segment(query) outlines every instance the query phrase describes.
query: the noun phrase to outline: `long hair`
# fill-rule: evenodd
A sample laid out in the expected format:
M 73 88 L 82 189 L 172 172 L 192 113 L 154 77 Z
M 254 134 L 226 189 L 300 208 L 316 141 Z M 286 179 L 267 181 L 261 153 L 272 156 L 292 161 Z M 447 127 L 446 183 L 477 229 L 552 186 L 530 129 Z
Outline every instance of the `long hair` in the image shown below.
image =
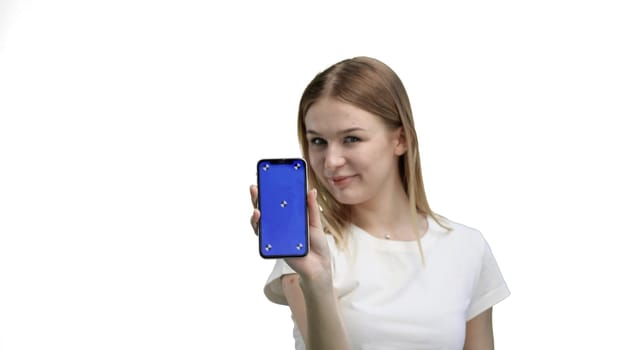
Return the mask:
M 350 104 L 382 118 L 387 125 L 394 128 L 403 127 L 405 137 L 407 144 L 407 151 L 399 158 L 399 171 L 403 187 L 408 196 L 414 228 L 416 228 L 417 213 L 432 217 L 439 225 L 444 226 L 430 208 L 426 196 L 423 183 L 417 136 L 414 125 L 412 109 L 406 90 L 397 74 L 383 62 L 369 57 L 354 57 L 339 62 L 318 73 L 306 87 L 300 100 L 298 115 L 298 134 L 300 146 L 305 159 L 309 160 L 309 146 L 306 139 L 305 117 L 310 107 L 321 98 L 328 97 Z M 318 190 L 318 203 L 321 209 L 323 223 L 326 231 L 335 237 L 338 246 L 343 247 L 346 236 L 347 229 L 351 222 L 350 206 L 339 203 L 321 183 L 312 170 L 309 174 L 309 183 Z M 418 239 L 421 254 L 421 244 Z

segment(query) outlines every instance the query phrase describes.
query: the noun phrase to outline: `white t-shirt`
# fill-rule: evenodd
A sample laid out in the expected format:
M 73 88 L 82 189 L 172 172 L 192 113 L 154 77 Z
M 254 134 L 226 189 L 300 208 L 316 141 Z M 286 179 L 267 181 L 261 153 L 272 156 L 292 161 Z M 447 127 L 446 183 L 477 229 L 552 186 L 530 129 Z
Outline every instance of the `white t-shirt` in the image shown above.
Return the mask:
M 333 261 L 333 278 L 351 348 L 364 350 L 381 349 L 385 350 L 412 349 L 458 350 L 464 347 L 466 322 L 507 297 L 510 293 L 487 242 L 478 230 L 447 220 L 443 223 L 454 229 L 448 232 L 429 217 L 427 233 L 421 239 L 425 263 L 423 267 L 416 241 L 396 241 L 376 238 L 353 224 L 346 249 L 338 249 L 332 236 L 327 235 Z M 268 299 L 279 304 L 287 304 L 279 277 L 295 272 L 282 260 L 277 260 L 265 286 L 264 292 Z M 294 335 L 297 350 L 305 348 L 301 334 L 294 323 Z

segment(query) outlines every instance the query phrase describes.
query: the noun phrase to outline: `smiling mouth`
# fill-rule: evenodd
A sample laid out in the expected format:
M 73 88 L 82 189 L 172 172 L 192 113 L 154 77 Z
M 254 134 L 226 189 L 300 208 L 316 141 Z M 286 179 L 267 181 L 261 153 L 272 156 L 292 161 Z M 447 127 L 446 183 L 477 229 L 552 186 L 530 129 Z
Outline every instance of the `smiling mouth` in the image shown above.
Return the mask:
M 354 177 L 355 176 L 337 176 L 339 177 L 334 177 L 330 178 L 331 183 L 332 183 L 336 186 L 343 186 L 348 184 Z

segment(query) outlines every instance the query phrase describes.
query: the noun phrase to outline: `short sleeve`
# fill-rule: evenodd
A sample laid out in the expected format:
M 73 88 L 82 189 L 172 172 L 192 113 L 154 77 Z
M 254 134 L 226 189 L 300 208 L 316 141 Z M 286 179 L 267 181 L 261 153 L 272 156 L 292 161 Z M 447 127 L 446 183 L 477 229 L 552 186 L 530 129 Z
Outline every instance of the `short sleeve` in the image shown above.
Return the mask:
M 482 237 L 483 244 L 481 265 L 479 274 L 476 278 L 476 282 L 470 304 L 467 313 L 467 320 L 469 320 L 501 301 L 510 295 L 510 292 L 500 270 L 496 260 L 493 255 L 489 245 Z
M 287 303 L 282 286 L 280 278 L 285 275 L 290 274 L 295 274 L 296 272 L 282 259 L 277 259 L 274 266 L 272 271 L 268 278 L 264 287 L 264 293 L 269 300 L 277 304 L 287 305 Z

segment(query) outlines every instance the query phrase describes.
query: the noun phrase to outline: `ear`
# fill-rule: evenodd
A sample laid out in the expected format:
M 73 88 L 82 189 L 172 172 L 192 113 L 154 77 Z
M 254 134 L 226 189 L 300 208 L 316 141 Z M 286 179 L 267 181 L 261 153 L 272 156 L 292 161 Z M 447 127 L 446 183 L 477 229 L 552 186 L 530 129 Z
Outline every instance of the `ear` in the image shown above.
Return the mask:
M 395 132 L 393 142 L 394 140 L 394 153 L 396 156 L 400 156 L 404 154 L 407 150 L 408 149 L 405 135 L 403 127 L 399 127 L 393 132 Z

